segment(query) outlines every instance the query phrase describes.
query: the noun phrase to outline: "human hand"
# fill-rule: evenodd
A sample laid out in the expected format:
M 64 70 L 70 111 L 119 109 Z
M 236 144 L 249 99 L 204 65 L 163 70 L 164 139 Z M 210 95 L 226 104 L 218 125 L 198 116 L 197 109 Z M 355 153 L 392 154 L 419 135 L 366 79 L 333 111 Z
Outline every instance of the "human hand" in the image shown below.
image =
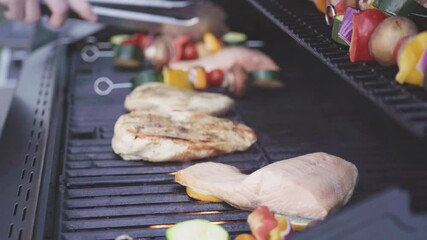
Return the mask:
M 67 17 L 69 8 L 75 12 L 84 19 L 91 22 L 95 22 L 97 20 L 97 16 L 93 13 L 91 5 L 85 0 L 44 0 L 47 5 L 50 9 L 52 13 L 49 19 L 49 24 L 53 27 L 61 27 Z M 40 17 L 40 0 L 0 0 L 0 4 L 3 6 L 4 12 L 5 17 L 10 20 L 15 20 L 29 22 L 33 22 L 37 21 Z

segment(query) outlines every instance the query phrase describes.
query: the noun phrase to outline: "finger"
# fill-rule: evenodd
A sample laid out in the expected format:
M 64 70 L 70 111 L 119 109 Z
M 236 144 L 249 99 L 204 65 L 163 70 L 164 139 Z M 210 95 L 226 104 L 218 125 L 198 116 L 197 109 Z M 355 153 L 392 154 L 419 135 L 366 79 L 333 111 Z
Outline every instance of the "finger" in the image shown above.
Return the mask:
M 69 5 L 73 11 L 74 11 L 80 16 L 84 19 L 91 22 L 96 22 L 97 18 L 96 14 L 94 13 L 90 4 L 85 0 L 68 0 Z
M 33 22 L 37 21 L 40 17 L 40 1 L 38 0 L 26 0 L 25 11 L 25 21 L 28 22 Z
M 12 10 L 11 12 L 12 5 L 16 4 L 17 3 L 12 0 L 2 0 L 2 5 L 4 5 L 4 15 L 6 19 L 10 20 L 14 20 L 15 19 L 15 15 L 14 17 Z
M 0 0 L 0 6 L 2 11 L 3 9 L 3 12 L 5 12 L 9 10 L 8 3 L 10 2 L 7 0 Z
M 11 18 L 11 14 L 9 7 L 9 2 L 10 2 L 12 1 L 4 0 L 0 0 L 0 4 L 3 12 L 4 17 L 7 19 L 11 19 L 10 16 Z
M 62 26 L 68 14 L 68 5 L 66 1 L 67 0 L 46 0 L 46 2 L 52 13 L 52 14 L 48 22 L 50 26 L 55 27 L 57 28 Z
M 16 20 L 23 21 L 24 19 L 24 6 L 25 0 L 9 0 L 7 3 L 8 10 L 5 13 L 5 17 L 11 20 Z

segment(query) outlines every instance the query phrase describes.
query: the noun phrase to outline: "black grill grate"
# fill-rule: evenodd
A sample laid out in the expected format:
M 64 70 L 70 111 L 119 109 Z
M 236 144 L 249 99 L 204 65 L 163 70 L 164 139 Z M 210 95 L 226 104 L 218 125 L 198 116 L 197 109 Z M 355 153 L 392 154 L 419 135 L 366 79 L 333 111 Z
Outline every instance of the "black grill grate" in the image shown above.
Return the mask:
M 171 224 L 188 219 L 201 218 L 222 224 L 232 235 L 248 230 L 246 219 L 248 212 L 237 210 L 224 203 L 204 203 L 190 199 L 185 192 L 184 188 L 173 181 L 173 173 L 196 162 L 178 163 L 163 163 L 159 164 L 140 161 L 124 161 L 114 154 L 111 148 L 111 141 L 114 123 L 120 115 L 124 113 L 123 102 L 128 90 L 116 91 L 106 97 L 97 96 L 92 89 L 94 80 L 101 74 L 105 74 L 116 82 L 124 82 L 130 79 L 125 77 L 135 73 L 115 72 L 110 59 L 101 60 L 89 66 L 85 63 L 76 54 L 73 58 L 72 71 L 74 73 L 68 112 L 68 140 L 65 147 L 66 151 L 64 163 L 60 204 L 62 204 L 60 216 L 62 224 L 59 228 L 60 238 L 69 240 L 86 239 L 113 239 L 122 234 L 127 234 L 135 238 L 164 239 L 166 228 Z M 264 165 L 269 162 L 260 145 L 256 145 L 246 152 L 218 157 L 210 160 L 231 164 L 245 171 L 250 172 Z M 237 113 L 233 112 L 227 117 L 238 121 L 242 121 Z
M 351 63 L 349 59 L 348 49 L 333 42 L 331 38 L 331 28 L 326 25 L 323 15 L 315 10 L 314 5 L 308 1 L 248 0 L 252 4 L 272 20 L 272 21 L 304 47 L 317 57 L 322 60 L 325 64 L 376 104 L 401 125 L 414 134 L 420 137 L 427 137 L 427 94 L 424 89 L 409 85 L 400 85 L 394 79 L 397 69 L 383 67 L 373 62 L 367 62 Z

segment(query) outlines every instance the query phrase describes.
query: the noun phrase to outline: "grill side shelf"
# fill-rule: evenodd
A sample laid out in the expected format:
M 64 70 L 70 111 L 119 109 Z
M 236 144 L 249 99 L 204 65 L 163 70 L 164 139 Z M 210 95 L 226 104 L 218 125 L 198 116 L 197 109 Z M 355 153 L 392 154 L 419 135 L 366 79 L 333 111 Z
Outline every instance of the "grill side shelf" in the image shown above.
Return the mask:
M 25 62 L 20 77 L 20 82 L 15 94 L 0 143 L 1 166 L 0 185 L 2 192 L 0 199 L 0 212 L 2 217 L 0 227 L 0 239 L 34 239 L 34 235 L 37 231 L 35 226 L 40 216 L 36 214 L 40 207 L 45 206 L 43 192 L 45 188 L 42 184 L 46 177 L 44 167 L 51 167 L 45 159 L 48 154 L 48 139 L 52 121 L 51 108 L 53 104 L 56 86 L 55 79 L 56 70 L 55 55 L 56 46 L 51 43 L 34 52 Z
M 256 8 L 275 23 L 279 27 L 302 46 L 318 58 L 343 79 L 349 83 L 365 96 L 378 106 L 392 118 L 402 126 L 416 136 L 425 138 L 427 135 L 427 92 L 420 88 L 408 85 L 400 85 L 394 79 L 396 72 L 396 68 L 386 68 L 372 62 L 365 62 L 351 63 L 348 54 L 348 49 L 333 42 L 331 38 L 331 28 L 327 26 L 324 20 L 324 16 L 316 10 L 309 1 L 248 0 Z

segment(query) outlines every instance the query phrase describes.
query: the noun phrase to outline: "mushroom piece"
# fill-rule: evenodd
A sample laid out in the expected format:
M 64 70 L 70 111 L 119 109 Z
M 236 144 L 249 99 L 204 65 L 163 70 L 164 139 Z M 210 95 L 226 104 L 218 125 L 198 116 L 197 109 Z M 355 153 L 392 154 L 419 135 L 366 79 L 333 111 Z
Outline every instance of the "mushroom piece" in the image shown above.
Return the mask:
M 359 0 L 345 0 L 344 2 L 346 7 L 350 7 L 357 8 L 359 7 Z
M 170 60 L 173 54 L 173 51 L 172 42 L 169 38 L 163 37 L 159 37 L 148 47 L 144 50 L 145 57 L 148 61 L 152 62 L 155 67 L 160 68 L 169 63 Z
M 238 65 L 233 65 L 230 69 L 225 75 L 225 78 L 223 82 L 222 87 L 226 88 L 234 97 L 243 97 L 245 94 L 247 90 L 249 83 L 249 79 L 248 74 L 242 66 Z

